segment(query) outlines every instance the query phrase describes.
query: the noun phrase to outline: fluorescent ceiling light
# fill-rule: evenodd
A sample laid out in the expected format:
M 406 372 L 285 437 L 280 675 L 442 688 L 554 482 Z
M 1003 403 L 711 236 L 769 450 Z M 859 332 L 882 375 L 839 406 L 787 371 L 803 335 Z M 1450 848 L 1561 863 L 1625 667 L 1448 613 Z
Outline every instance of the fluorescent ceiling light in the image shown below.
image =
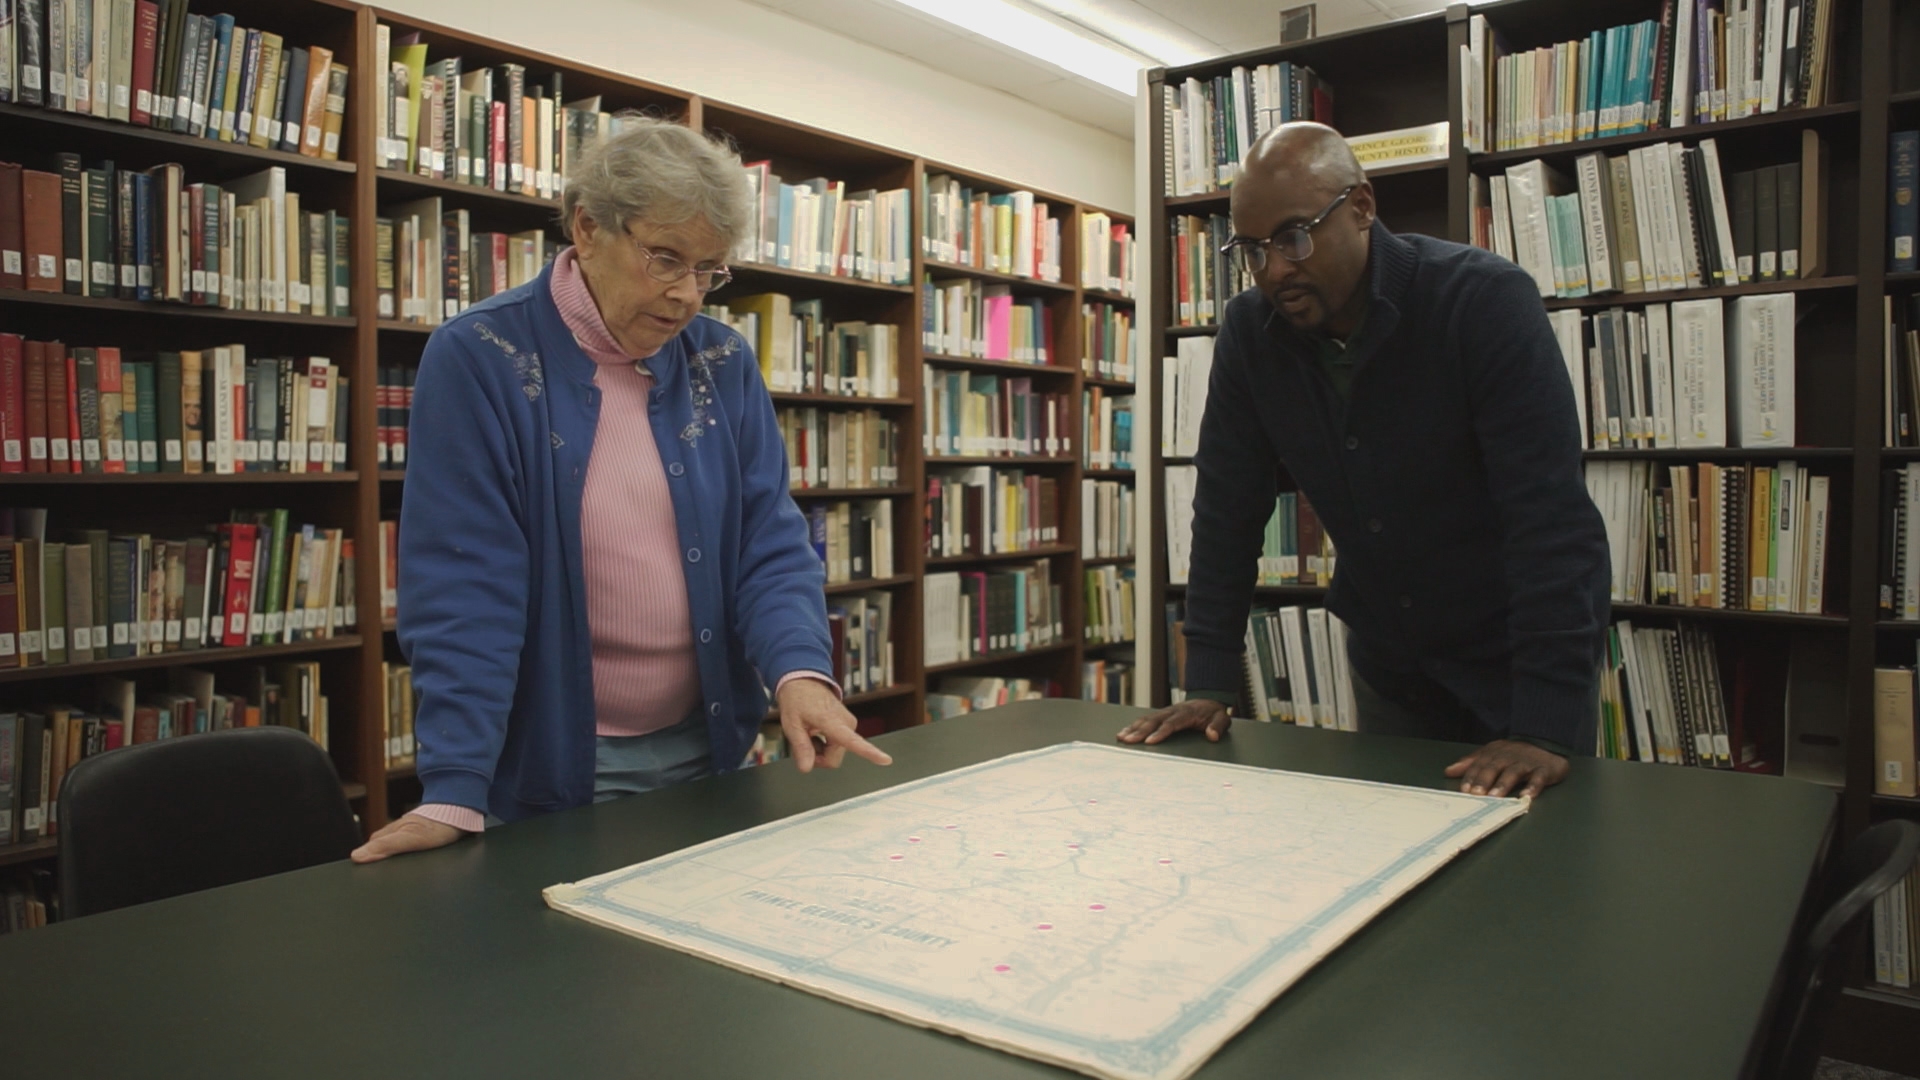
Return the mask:
M 1136 95 L 1138 71 L 1146 65 L 1140 59 L 1111 46 L 1089 38 L 1021 6 L 1002 0 L 893 0 L 895 2 L 1051 64 L 1083 78 L 1131 96 Z

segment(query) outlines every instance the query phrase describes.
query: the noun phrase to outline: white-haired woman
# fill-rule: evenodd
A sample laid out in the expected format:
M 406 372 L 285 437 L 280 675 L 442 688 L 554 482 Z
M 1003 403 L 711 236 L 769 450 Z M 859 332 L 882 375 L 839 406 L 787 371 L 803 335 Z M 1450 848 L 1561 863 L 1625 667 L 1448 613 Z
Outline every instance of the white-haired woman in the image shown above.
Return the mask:
M 423 806 L 376 833 L 353 857 L 363 862 L 444 845 L 492 820 L 509 821 L 740 767 L 766 710 L 765 684 L 775 685 L 782 723 L 800 769 L 838 765 L 847 751 L 884 765 L 891 759 L 859 736 L 832 680 L 823 570 L 790 495 L 782 435 L 751 349 L 736 332 L 699 314 L 704 295 L 731 277 L 724 263 L 754 208 L 738 155 L 678 123 L 639 119 L 583 157 L 564 190 L 563 215 L 573 241 L 536 280 L 471 308 L 433 332 L 418 370 L 400 534 L 400 642 L 412 667 Z

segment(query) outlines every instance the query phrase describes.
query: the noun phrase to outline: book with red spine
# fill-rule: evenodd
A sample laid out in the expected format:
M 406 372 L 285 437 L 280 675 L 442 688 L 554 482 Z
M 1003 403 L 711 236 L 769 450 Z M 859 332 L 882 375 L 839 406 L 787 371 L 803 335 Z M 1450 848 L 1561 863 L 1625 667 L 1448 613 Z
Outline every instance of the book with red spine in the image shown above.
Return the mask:
M 68 465 L 66 471 L 70 473 L 80 473 L 84 471 L 82 448 L 77 360 L 60 342 L 48 343 L 49 364 L 60 363 L 65 372 L 67 412 L 66 421 L 68 436 Z
M 26 471 L 33 473 L 49 472 L 48 438 L 48 375 L 44 348 L 25 349 L 16 335 L 13 347 L 21 351 L 25 393 L 25 415 L 24 428 L 26 452 Z M 0 351 L 8 347 L 5 343 L 0 343 Z
M 25 393 L 22 400 L 28 406 L 24 421 L 27 441 L 27 472 L 32 473 L 46 473 L 46 374 L 46 356 L 49 347 L 43 342 L 27 342 L 27 346 L 21 355 L 21 371 Z
M 130 85 L 130 122 L 139 126 L 150 126 L 159 22 L 159 5 L 151 0 L 136 0 L 136 21 Z
M 220 524 L 219 530 L 228 545 L 229 553 L 224 584 L 223 623 L 220 634 L 221 643 L 232 648 L 248 644 L 250 607 L 259 526 L 247 523 Z
M 0 473 L 22 473 L 27 471 L 24 452 L 25 436 L 25 401 L 23 339 L 16 334 L 0 334 Z
M 67 374 L 67 363 L 63 347 L 58 342 L 38 342 L 29 340 L 24 344 L 30 369 L 36 361 L 45 367 L 47 383 L 47 411 L 48 471 L 55 473 L 74 472 L 70 450 L 70 427 L 67 419 L 77 404 L 71 401 L 71 382 Z

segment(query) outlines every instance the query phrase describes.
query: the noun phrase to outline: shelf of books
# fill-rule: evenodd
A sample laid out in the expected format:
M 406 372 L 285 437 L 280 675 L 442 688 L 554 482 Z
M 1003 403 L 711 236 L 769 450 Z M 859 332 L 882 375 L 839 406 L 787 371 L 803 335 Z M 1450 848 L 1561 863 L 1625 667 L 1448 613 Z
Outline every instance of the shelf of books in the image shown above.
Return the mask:
M 1155 704 L 1178 698 L 1194 465 L 1218 306 L 1246 284 L 1215 251 L 1225 238 L 1230 163 L 1276 118 L 1326 119 L 1356 143 L 1388 227 L 1480 245 L 1534 276 L 1579 406 L 1587 485 L 1606 523 L 1613 562 L 1613 598 L 1596 751 L 1612 758 L 1789 775 L 1834 787 L 1848 836 L 1885 815 L 1915 816 L 1915 651 L 1920 635 L 1920 395 L 1920 225 L 1920 9 L 1886 0 L 1807 0 L 1734 6 L 1631 0 L 1576 5 L 1509 0 L 1153 74 L 1154 228 L 1172 244 L 1152 280 L 1156 400 L 1145 446 L 1157 485 L 1150 598 L 1165 630 L 1150 662 Z M 1319 611 L 1336 564 L 1332 543 L 1285 474 L 1258 570 L 1242 716 L 1347 725 L 1338 619 Z M 1837 1038 L 1887 1067 L 1915 1068 L 1911 1047 L 1892 1048 L 1874 1027 L 1919 1003 L 1920 957 L 1901 958 L 1890 928 L 1917 910 L 1912 881 L 1883 904 L 1874 953 L 1849 991 Z M 1368 154 L 1382 145 L 1430 150 L 1443 169 L 1396 162 L 1384 183 Z

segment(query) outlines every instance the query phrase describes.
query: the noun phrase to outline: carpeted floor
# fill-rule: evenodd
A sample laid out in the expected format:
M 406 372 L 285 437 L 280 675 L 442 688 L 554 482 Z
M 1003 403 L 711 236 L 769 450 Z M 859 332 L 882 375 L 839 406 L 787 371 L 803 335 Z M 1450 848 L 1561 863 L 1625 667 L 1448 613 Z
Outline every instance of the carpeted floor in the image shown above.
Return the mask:
M 1914 1080 L 1903 1075 L 1827 1058 L 1822 1058 L 1816 1072 L 1816 1080 Z

